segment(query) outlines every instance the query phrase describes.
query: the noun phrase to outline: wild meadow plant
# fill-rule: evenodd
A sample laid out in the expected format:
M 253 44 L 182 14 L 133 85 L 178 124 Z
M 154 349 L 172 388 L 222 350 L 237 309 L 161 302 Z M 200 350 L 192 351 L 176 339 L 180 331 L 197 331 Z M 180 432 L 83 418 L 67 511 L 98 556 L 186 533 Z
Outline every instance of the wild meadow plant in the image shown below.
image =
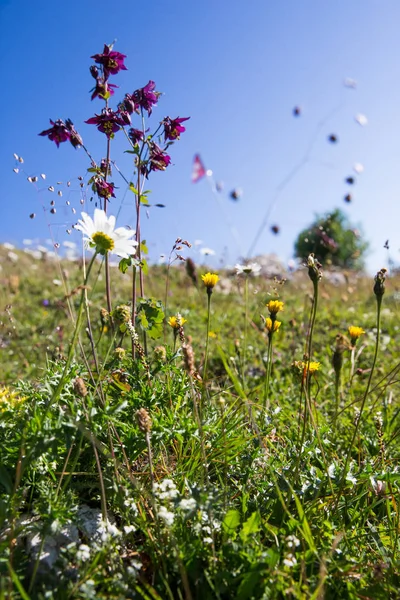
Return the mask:
M 386 270 L 378 271 L 374 284 L 351 273 L 352 284 L 336 288 L 324 276 L 317 256 L 306 257 L 306 269 L 287 278 L 283 303 L 255 263 L 235 269 L 244 278 L 244 294 L 229 285 L 235 273 L 226 269 L 197 275 L 197 267 L 179 253 L 191 245 L 179 237 L 173 245 L 167 267 L 146 265 L 140 208 L 147 203 L 146 180 L 156 170 L 165 170 L 171 162 L 167 150 L 183 131 L 186 118 L 163 119 L 150 135 L 147 122 L 161 97 L 153 82 L 124 97 L 115 110 L 109 106 L 117 88 L 110 80 L 125 68 L 126 56 L 105 45 L 103 52 L 94 56 L 92 97 L 104 103 L 103 109 L 89 119 L 105 137 L 105 158 L 94 161 L 70 119 L 51 121 L 52 127 L 42 133 L 58 145 L 64 142 L 83 147 L 90 161 L 88 183 L 100 204 L 92 211 L 84 210 L 76 225 L 92 254 L 90 261 L 60 262 L 69 289 L 54 284 L 54 261 L 0 246 L 3 267 L 1 299 L 6 307 L 0 330 L 4 369 L 0 391 L 0 598 L 44 598 L 246 599 L 398 598 L 399 570 L 399 375 L 398 295 L 386 289 Z M 109 206 L 119 198 L 111 171 L 121 172 L 112 154 L 114 137 L 124 132 L 133 160 L 133 176 L 122 178 L 135 197 L 135 231 L 117 225 Z M 112 270 L 109 258 L 118 255 L 120 270 Z M 259 313 L 269 311 L 260 324 Z

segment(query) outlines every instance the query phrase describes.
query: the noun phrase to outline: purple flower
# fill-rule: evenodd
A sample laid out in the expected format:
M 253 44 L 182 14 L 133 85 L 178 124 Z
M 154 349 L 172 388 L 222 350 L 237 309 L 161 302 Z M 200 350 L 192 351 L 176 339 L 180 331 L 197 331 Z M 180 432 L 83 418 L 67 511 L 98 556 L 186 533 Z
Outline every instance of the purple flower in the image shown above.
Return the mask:
M 120 127 L 125 125 L 125 123 L 119 116 L 119 115 L 110 109 L 104 109 L 101 115 L 96 115 L 84 122 L 88 124 L 95 124 L 100 132 L 105 133 L 110 140 L 111 136 L 120 129 Z
M 119 109 L 119 115 L 126 125 L 130 125 L 131 123 L 131 119 L 130 115 L 127 111 Z
M 138 142 L 143 140 L 144 138 L 144 134 L 142 130 L 132 128 L 128 130 L 128 135 L 133 145 L 139 144 L 138 143 Z
M 162 94 L 160 92 L 154 91 L 156 86 L 154 81 L 150 80 L 146 86 L 135 91 L 132 95 L 134 101 L 141 109 L 147 110 L 149 117 L 152 112 L 152 107 L 156 105 L 158 101 L 158 97 Z
M 109 83 L 101 78 L 96 79 L 96 86 L 91 91 L 93 92 L 91 98 L 92 100 L 97 97 L 104 99 L 106 99 L 114 94 L 114 88 L 118 88 L 118 86 Z
M 114 190 L 114 183 L 107 183 L 104 179 L 96 177 L 94 180 L 92 187 L 93 191 L 100 197 L 108 199 L 111 197 L 115 197 Z
M 166 117 L 163 122 L 164 126 L 164 136 L 165 141 L 170 140 L 174 141 L 180 138 L 180 134 L 184 132 L 187 129 L 180 124 L 187 120 L 191 117 L 185 118 L 181 118 L 171 119 L 168 117 Z
M 66 125 L 63 120 L 59 119 L 54 122 L 50 118 L 50 122 L 52 125 L 52 127 L 43 131 L 38 135 L 43 136 L 48 136 L 48 138 L 56 143 L 57 147 L 62 143 L 71 139 L 71 133 Z
M 83 141 L 81 137 L 74 127 L 73 122 L 69 119 L 67 119 L 65 124 L 67 129 L 70 134 L 70 141 L 73 147 L 76 148 L 83 146 Z
M 121 70 L 127 70 L 124 64 L 124 60 L 127 56 L 112 50 L 112 46 L 104 45 L 104 49 L 102 54 L 97 54 L 92 56 L 96 63 L 101 64 L 103 68 L 105 79 L 109 79 L 108 78 L 110 74 L 117 74 Z
M 149 162 L 150 164 L 150 171 L 159 170 L 164 171 L 171 162 L 170 156 L 156 144 L 154 142 L 149 144 L 150 150 Z
M 121 110 L 124 110 L 130 114 L 131 114 L 136 111 L 136 106 L 133 97 L 129 94 L 125 94 L 125 96 L 124 100 L 120 103 Z

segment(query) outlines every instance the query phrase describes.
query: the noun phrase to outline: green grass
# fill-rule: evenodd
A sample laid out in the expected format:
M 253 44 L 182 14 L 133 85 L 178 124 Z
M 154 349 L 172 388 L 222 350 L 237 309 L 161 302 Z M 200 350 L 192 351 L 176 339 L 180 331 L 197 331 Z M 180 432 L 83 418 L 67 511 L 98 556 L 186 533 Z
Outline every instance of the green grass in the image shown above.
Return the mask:
M 183 359 L 182 340 L 177 336 L 175 353 L 173 331 L 165 322 L 151 330 L 148 321 L 147 356 L 131 358 L 131 341 L 123 325 L 113 336 L 111 325 L 101 320 L 100 309 L 106 306 L 104 280 L 93 271 L 88 291 L 95 355 L 83 326 L 72 366 L 64 372 L 81 292 L 82 270 L 78 264 L 36 260 L 20 252 L 18 262 L 9 262 L 6 250 L 0 247 L 2 266 L 1 316 L 0 469 L 0 598 L 21 598 L 266 599 L 320 599 L 397 598 L 399 586 L 399 368 L 399 279 L 389 277 L 382 305 L 380 340 L 375 368 L 371 371 L 376 345 L 377 300 L 373 292 L 374 279 L 347 273 L 347 285 L 336 287 L 323 277 L 320 285 L 310 360 L 320 362 L 320 369 L 310 377 L 292 363 L 305 360 L 313 286 L 305 269 L 284 283 L 250 277 L 247 308 L 243 279 L 222 271 L 212 297 L 207 382 L 201 380 L 206 345 L 207 295 L 202 283 L 196 288 L 182 266 L 171 268 L 165 319 L 179 312 L 186 320 L 183 334 L 194 350 L 195 373 L 189 374 Z M 365 331 L 356 344 L 354 374 L 350 382 L 351 351 L 344 349 L 340 390 L 335 392 L 335 373 L 332 363 L 336 334 L 346 334 L 350 325 L 361 326 Z M 268 316 L 266 302 L 278 298 L 286 304 L 278 316 L 283 325 L 274 335 L 267 409 L 264 402 L 268 337 L 259 315 Z M 145 279 L 146 297 L 165 303 L 167 268 L 151 267 Z M 112 307 L 130 302 L 131 278 L 112 269 Z M 151 420 L 151 430 L 138 423 L 136 412 L 145 408 Z M 82 515 L 90 509 L 98 522 L 90 531 Z M 155 301 L 144 315 L 161 315 Z M 113 352 L 116 344 L 126 349 L 125 356 Z M 365 403 L 356 431 L 357 410 Z M 51 567 L 45 565 L 49 553 L 54 559 Z M 140 346 L 145 341 L 138 323 Z M 339 408 L 335 427 L 336 397 Z M 65 280 L 59 287 L 53 279 Z

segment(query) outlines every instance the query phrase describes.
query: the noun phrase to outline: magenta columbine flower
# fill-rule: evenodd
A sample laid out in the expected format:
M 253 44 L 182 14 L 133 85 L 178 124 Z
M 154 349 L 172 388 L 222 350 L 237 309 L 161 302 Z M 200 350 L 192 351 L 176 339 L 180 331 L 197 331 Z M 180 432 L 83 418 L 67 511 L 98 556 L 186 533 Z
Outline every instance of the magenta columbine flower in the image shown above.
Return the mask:
M 131 114 L 136 111 L 136 106 L 133 98 L 131 94 L 126 93 L 125 96 L 124 100 L 121 102 L 120 106 L 121 110 L 123 110 Z
M 156 144 L 154 142 L 150 144 L 149 143 L 150 151 L 149 161 L 150 165 L 150 170 L 159 170 L 164 171 L 171 162 L 170 156 Z
M 96 177 L 93 183 L 92 188 L 93 190 L 99 197 L 108 199 L 111 197 L 115 197 L 114 190 L 114 184 L 106 182 L 104 179 Z
M 181 118 L 171 119 L 168 117 L 166 117 L 163 122 L 164 126 L 164 137 L 165 141 L 170 140 L 174 141 L 180 138 L 180 134 L 184 132 L 187 129 L 180 124 L 185 121 L 190 119 L 190 117 L 186 118 Z
M 92 56 L 96 63 L 103 65 L 103 72 L 106 80 L 110 74 L 117 74 L 121 70 L 128 70 L 124 64 L 124 60 L 127 56 L 112 50 L 112 46 L 113 45 L 109 46 L 105 44 L 104 49 L 102 54 L 97 54 Z
M 62 143 L 71 140 L 71 133 L 66 125 L 63 120 L 59 119 L 54 122 L 50 119 L 50 124 L 51 122 L 52 127 L 43 131 L 38 135 L 43 136 L 48 136 L 48 138 L 56 143 L 57 147 Z
M 99 97 L 102 99 L 107 99 L 114 94 L 114 88 L 118 88 L 118 85 L 111 84 L 106 81 L 102 78 L 98 78 L 96 81 L 96 86 L 90 91 L 92 92 L 91 99 L 92 100 L 97 97 Z
M 136 145 L 140 140 L 141 142 L 144 138 L 144 134 L 142 130 L 132 128 L 128 130 L 128 135 L 133 145 Z
M 121 127 L 125 125 L 124 120 L 116 113 L 110 109 L 104 109 L 101 115 L 96 115 L 84 122 L 88 124 L 95 124 L 100 132 L 102 132 L 106 134 L 108 138 L 111 138 L 115 132 L 117 132 Z
M 158 97 L 162 94 L 159 92 L 155 91 L 156 85 L 154 81 L 150 80 L 146 86 L 135 91 L 132 95 L 133 100 L 137 106 L 147 111 L 149 116 L 151 115 L 152 111 L 152 107 L 156 105 L 158 101 Z

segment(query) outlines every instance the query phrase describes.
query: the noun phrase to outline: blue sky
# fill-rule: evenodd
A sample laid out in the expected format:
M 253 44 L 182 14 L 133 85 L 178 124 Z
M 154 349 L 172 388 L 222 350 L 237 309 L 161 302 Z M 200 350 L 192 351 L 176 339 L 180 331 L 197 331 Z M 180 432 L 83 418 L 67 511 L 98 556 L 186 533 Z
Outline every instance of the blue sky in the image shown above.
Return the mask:
M 222 257 L 232 265 L 240 253 L 227 221 L 237 230 L 242 252 L 247 253 L 269 208 L 274 205 L 269 224 L 278 223 L 282 234 L 274 237 L 267 226 L 256 245 L 254 254 L 275 252 L 286 261 L 292 256 L 296 234 L 313 220 L 315 214 L 341 207 L 355 224 L 360 224 L 372 247 L 367 263 L 371 272 L 386 265 L 388 256 L 382 245 L 389 239 L 390 256 L 399 263 L 399 161 L 400 91 L 399 74 L 400 38 L 398 34 L 400 7 L 398 0 L 338 0 L 333 3 L 317 0 L 274 2 L 269 0 L 229 1 L 180 1 L 113 4 L 102 0 L 64 3 L 0 0 L 1 37 L 0 44 L 3 68 L 3 137 L 0 151 L 4 186 L 0 225 L 0 240 L 20 244 L 24 238 L 52 238 L 58 242 L 79 238 L 77 231 L 69 238 L 66 231 L 77 220 L 70 207 L 80 210 L 78 175 L 84 176 L 89 165 L 85 154 L 66 144 L 57 147 L 37 134 L 48 126 L 49 118 L 71 118 L 97 160 L 105 154 L 105 137 L 84 121 L 102 109 L 102 101 L 90 101 L 90 56 L 102 51 L 103 45 L 116 39 L 115 49 L 127 55 L 127 70 L 112 78 L 119 87 L 115 100 L 153 79 L 163 94 L 150 122 L 154 126 L 164 117 L 190 116 L 186 131 L 171 150 L 173 165 L 165 172 L 152 174 L 148 186 L 152 191 L 150 202 L 166 204 L 166 209 L 152 209 L 143 222 L 143 236 L 148 242 L 152 257 L 169 252 L 176 237 L 202 241 L 216 252 L 215 265 Z M 190 183 L 193 155 L 198 152 L 225 187 L 217 202 L 207 182 Z M 119 224 L 134 224 L 133 210 L 123 182 L 113 175 L 119 191 L 110 211 L 116 212 L 124 200 Z M 129 179 L 130 167 L 122 133 L 117 134 L 111 155 Z M 25 178 L 45 172 L 47 181 L 39 180 L 39 192 Z M 243 195 L 236 204 L 229 199 L 229 192 L 237 186 L 243 188 Z M 19 174 L 15 175 L 13 152 L 25 158 Z M 358 114 L 366 115 L 369 123 L 362 128 L 353 118 Z M 357 80 L 356 90 L 343 86 L 345 77 Z M 61 198 L 47 191 L 49 184 L 64 192 Z M 353 171 L 354 163 L 364 164 L 364 172 L 357 176 Z M 294 118 L 291 111 L 296 104 L 302 107 L 301 117 Z M 350 188 L 343 180 L 353 174 L 357 183 Z M 338 144 L 330 144 L 326 137 L 332 133 L 338 136 Z M 56 200 L 56 215 L 49 214 L 51 199 Z M 344 203 L 343 197 L 350 192 L 354 198 L 350 205 Z M 281 191 L 282 181 L 299 167 Z

